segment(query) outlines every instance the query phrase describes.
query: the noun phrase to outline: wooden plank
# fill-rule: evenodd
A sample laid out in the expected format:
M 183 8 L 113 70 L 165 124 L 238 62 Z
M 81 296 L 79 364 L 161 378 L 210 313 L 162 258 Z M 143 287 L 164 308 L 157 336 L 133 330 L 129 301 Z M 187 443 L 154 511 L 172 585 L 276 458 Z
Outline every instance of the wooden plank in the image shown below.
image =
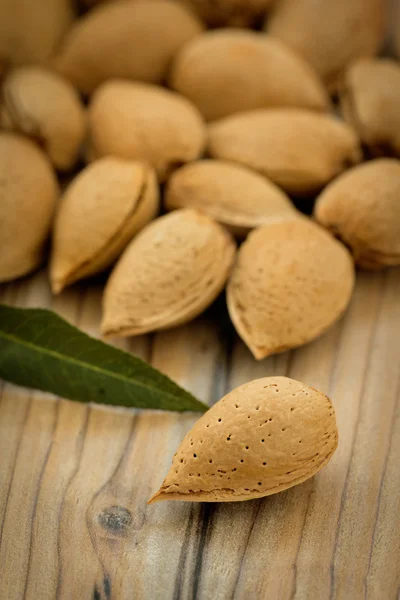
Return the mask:
M 343 320 L 316 341 L 300 349 L 257 362 L 235 336 L 219 309 L 187 326 L 159 334 L 121 341 L 117 344 L 145 358 L 209 404 L 215 401 L 226 391 L 256 377 L 282 373 L 304 381 L 330 394 L 335 404 L 340 435 L 339 448 L 330 464 L 316 477 L 295 488 L 268 498 L 243 503 L 205 504 L 168 502 L 147 506 L 146 501 L 162 480 L 180 440 L 195 421 L 196 415 L 90 407 L 4 384 L 0 392 L 0 600 L 71 598 L 126 599 L 186 599 L 215 600 L 254 598 L 321 600 L 330 598 L 386 600 L 398 597 L 400 586 L 400 473 L 398 467 L 400 445 L 400 270 L 380 273 L 359 273 L 354 299 Z M 92 335 L 98 335 L 101 301 L 101 283 L 74 287 L 53 300 L 44 273 L 39 273 L 34 277 L 0 288 L 0 300 L 17 305 L 51 307 Z

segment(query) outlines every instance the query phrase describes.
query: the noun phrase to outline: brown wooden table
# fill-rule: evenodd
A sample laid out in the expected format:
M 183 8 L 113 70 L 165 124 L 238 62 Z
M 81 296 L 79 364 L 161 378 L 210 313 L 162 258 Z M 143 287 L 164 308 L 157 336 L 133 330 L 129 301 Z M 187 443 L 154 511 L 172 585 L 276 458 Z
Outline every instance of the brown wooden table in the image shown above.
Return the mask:
M 330 465 L 313 479 L 288 491 L 261 500 L 224 504 L 207 504 L 168 502 L 147 506 L 145 501 L 160 486 L 177 445 L 199 415 L 101 408 L 76 403 L 4 384 L 0 401 L 0 600 L 94 599 L 185 600 L 265 599 L 269 600 L 398 599 L 400 585 L 400 268 L 380 273 L 360 273 L 352 303 L 344 318 L 324 336 L 305 347 L 257 363 L 216 311 L 183 328 L 118 343 L 156 366 L 210 404 L 230 389 L 252 378 L 283 373 L 329 393 L 336 407 L 340 437 L 339 447 Z M 92 335 L 97 335 L 100 313 L 101 285 L 75 286 L 53 300 L 44 271 L 28 279 L 0 288 L 0 300 L 14 305 L 50 307 Z

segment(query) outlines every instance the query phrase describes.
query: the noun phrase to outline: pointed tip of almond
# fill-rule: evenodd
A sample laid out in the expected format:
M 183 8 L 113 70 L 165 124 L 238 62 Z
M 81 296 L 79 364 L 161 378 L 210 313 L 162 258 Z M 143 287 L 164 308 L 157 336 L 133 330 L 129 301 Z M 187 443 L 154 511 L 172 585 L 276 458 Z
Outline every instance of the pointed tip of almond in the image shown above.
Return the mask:
M 51 280 L 51 290 L 54 296 L 60 294 L 65 287 L 65 284 L 60 281 L 57 281 Z
M 168 499 L 168 495 L 166 494 L 160 489 L 147 501 L 147 504 L 153 504 L 153 503 L 161 501 L 166 500 Z

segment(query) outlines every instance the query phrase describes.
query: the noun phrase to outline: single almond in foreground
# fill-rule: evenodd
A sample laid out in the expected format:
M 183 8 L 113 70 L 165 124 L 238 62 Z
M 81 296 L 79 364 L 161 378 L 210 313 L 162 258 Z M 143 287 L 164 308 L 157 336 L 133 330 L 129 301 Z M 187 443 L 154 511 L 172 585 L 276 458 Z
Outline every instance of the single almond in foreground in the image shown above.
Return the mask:
M 53 293 L 58 293 L 65 287 L 76 281 L 102 271 L 112 264 L 138 231 L 156 216 L 159 206 L 159 191 L 154 170 L 145 163 L 120 159 L 113 157 L 107 157 L 94 162 L 83 170 L 71 183 L 64 194 L 55 221 L 50 271 L 50 276 Z
M 103 318 L 101 327 L 103 335 L 124 337 L 171 327 L 190 321 L 206 309 L 223 289 L 234 261 L 236 246 L 230 234 L 215 221 L 195 210 L 188 209 L 175 211 L 156 220 L 146 227 L 128 246 L 112 272 L 106 286 L 103 301 Z
M 269 377 L 252 381 L 237 388 L 225 396 L 200 418 L 186 435 L 174 456 L 171 468 L 159 490 L 149 501 L 172 500 L 219 502 L 241 501 L 259 498 L 280 492 L 303 482 L 314 475 L 329 462 L 338 445 L 338 434 L 334 408 L 326 395 L 300 382 L 284 377 Z
M 320 335 L 339 319 L 349 303 L 354 285 L 354 265 L 350 254 L 344 246 L 312 221 L 304 219 L 268 224 L 252 232 L 239 250 L 238 257 L 227 287 L 227 303 L 230 316 L 238 333 L 254 355 L 258 359 L 306 344 Z

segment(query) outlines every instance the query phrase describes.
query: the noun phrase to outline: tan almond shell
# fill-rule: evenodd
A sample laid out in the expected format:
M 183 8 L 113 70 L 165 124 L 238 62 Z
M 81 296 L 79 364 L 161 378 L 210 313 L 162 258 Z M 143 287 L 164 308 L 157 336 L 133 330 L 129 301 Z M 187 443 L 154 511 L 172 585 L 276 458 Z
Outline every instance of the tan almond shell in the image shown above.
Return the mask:
M 145 228 L 129 245 L 112 272 L 105 289 L 103 301 L 103 318 L 101 328 L 103 334 L 123 337 L 171 327 L 190 321 L 206 309 L 223 289 L 234 261 L 236 248 L 233 239 L 225 229 L 205 215 L 190 209 L 186 209 L 172 212 L 156 220 Z
M 180 4 L 161 0 L 152 0 L 152 2 L 143 1 L 133 2 L 118 2 L 99 6 L 78 20 L 67 36 L 54 63 L 57 69 L 84 93 L 90 94 L 102 83 L 111 78 L 123 78 L 156 83 L 161 83 L 166 76 L 172 59 L 183 44 L 201 32 L 203 28 L 197 17 Z
M 284 490 L 301 483 L 314 475 L 329 462 L 338 444 L 338 434 L 334 409 L 329 398 L 322 393 L 300 382 L 284 377 L 267 377 L 249 382 L 233 390 L 208 410 L 195 424 L 182 441 L 173 459 L 172 466 L 159 491 L 150 499 L 149 503 L 162 500 L 176 500 L 218 502 L 240 501 L 264 497 Z
M 163 204 L 168 211 L 181 208 L 193 208 L 202 211 L 226 227 L 235 235 L 239 237 L 245 237 L 250 230 L 266 223 L 289 219 L 300 218 L 301 214 L 297 211 L 287 195 L 283 191 L 270 181 L 257 173 L 239 165 L 223 161 L 208 159 L 194 162 L 184 166 L 174 172 L 168 181 Z
M 342 315 L 350 300 L 354 284 L 354 264 L 346 248 L 321 227 L 309 220 L 298 219 L 291 221 L 266 225 L 252 232 L 239 250 L 237 261 L 227 286 L 227 303 L 230 316 L 238 333 L 258 361 L 267 356 L 306 344 L 325 332 Z
M 333 116 L 302 109 L 271 108 L 245 112 L 228 117 L 209 125 L 208 151 L 211 156 L 235 162 L 256 170 L 290 193 L 301 195 L 313 193 L 319 190 L 334 177 L 351 165 L 361 161 L 361 151 L 356 133 L 349 126 Z
M 1 0 L 0 5 L 0 68 L 2 63 L 6 66 L 22 65 L 45 62 L 53 53 L 75 17 L 74 4 L 73 0 Z
M 315 207 L 315 217 L 319 223 L 329 229 L 350 247 L 355 261 L 359 266 L 369 269 L 376 269 L 388 266 L 400 265 L 400 160 L 383 158 L 373 160 L 347 171 L 329 185 L 318 197 Z
M 340 88 L 340 102 L 343 116 L 354 128 L 372 156 L 388 155 L 395 156 L 400 156 L 400 66 L 397 61 L 390 59 L 360 59 L 351 65 L 346 72 Z
M 55 222 L 50 271 L 50 276 L 53 292 L 58 293 L 65 287 L 76 281 L 104 270 L 114 262 L 137 232 L 155 217 L 159 208 L 159 196 L 157 183 L 154 171 L 146 164 L 113 157 L 106 157 L 93 163 L 81 172 L 68 187 L 62 198 Z
M 3 103 L 0 110 L 0 124 L 4 128 L 25 134 L 38 141 L 48 155 L 56 168 L 62 170 L 68 170 L 76 164 L 86 131 L 86 114 L 82 103 L 76 90 L 68 81 L 51 71 L 39 66 L 18 67 L 6 77 L 2 87 Z
M 154 85 L 117 80 L 111 80 L 100 87 L 94 95 L 89 110 L 89 120 L 91 153 L 93 157 L 112 155 L 130 159 L 146 161 L 154 167 L 160 180 L 164 181 L 173 169 L 200 157 L 204 149 L 206 132 L 203 120 L 197 109 L 185 98 L 179 94 Z
M 382 44 L 385 32 L 385 22 L 386 12 L 385 3 L 381 0 L 336 0 L 332 1 L 318 0 L 279 0 L 274 6 L 266 22 L 265 28 L 269 34 L 279 39 L 301 55 L 319 73 L 332 93 L 336 90 L 342 74 L 352 60 L 375 55 Z
M 1 132 L 0 137 L 0 282 L 8 281 L 29 273 L 39 266 L 43 260 L 45 247 L 50 232 L 51 224 L 59 192 L 57 181 L 53 169 L 46 156 L 35 144 L 28 139 L 18 135 Z
M 295 106 L 325 111 L 329 106 L 329 98 L 318 76 L 303 59 L 277 40 L 258 32 L 229 29 L 206 32 L 185 44 L 174 60 L 170 77 L 170 86 L 187 97 L 199 108 L 206 120 L 212 121 L 238 112 L 273 106 Z

